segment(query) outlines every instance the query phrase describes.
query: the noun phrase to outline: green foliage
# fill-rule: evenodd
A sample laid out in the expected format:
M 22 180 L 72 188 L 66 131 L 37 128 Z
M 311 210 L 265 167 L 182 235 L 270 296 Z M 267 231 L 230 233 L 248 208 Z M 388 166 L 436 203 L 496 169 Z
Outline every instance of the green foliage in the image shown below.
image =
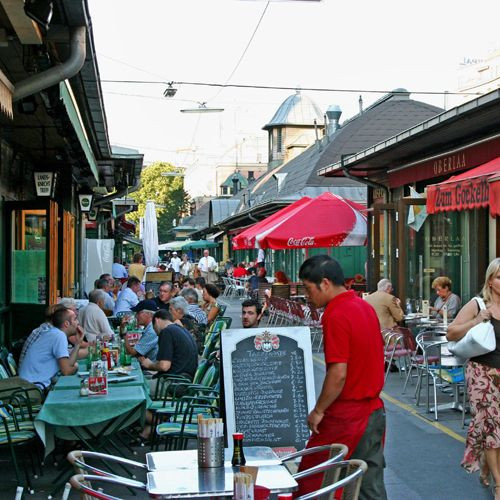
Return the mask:
M 127 215 L 127 219 L 136 223 L 139 228 L 139 218 L 144 216 L 147 201 L 152 200 L 157 204 L 158 230 L 158 238 L 160 243 L 167 242 L 171 237 L 169 233 L 173 227 L 172 223 L 174 219 L 179 220 L 181 213 L 187 209 L 188 201 L 188 196 L 183 187 L 183 177 L 179 176 L 173 176 L 165 177 L 161 176 L 161 172 L 170 172 L 177 171 L 176 166 L 163 162 L 156 162 L 144 168 L 141 174 L 141 184 L 139 189 L 130 195 L 138 204 L 138 210 Z

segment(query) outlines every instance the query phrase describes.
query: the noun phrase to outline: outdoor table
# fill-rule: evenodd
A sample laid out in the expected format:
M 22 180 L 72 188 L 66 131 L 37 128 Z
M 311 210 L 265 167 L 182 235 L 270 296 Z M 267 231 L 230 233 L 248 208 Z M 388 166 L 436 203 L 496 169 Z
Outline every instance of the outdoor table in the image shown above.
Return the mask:
M 78 440 L 89 450 L 98 452 L 103 451 L 109 453 L 118 449 L 114 441 L 114 434 L 135 422 L 144 419 L 147 403 L 147 398 L 142 386 L 118 387 L 109 386 L 107 395 L 81 397 L 78 390 L 54 390 L 49 392 L 40 412 L 37 416 L 34 423 L 37 432 L 45 447 L 45 457 L 55 449 L 54 441 L 55 437 L 65 440 Z M 53 494 L 62 486 L 71 474 L 71 468 L 69 467 L 60 473 L 54 482 Z
M 147 391 L 149 391 L 149 385 L 145 379 L 137 359 L 132 359 L 132 369 L 128 375 L 119 375 L 112 372 L 114 371 L 108 372 L 108 384 L 115 385 L 122 387 L 141 386 Z M 86 364 L 85 360 L 78 361 L 79 369 L 77 374 L 65 376 L 60 376 L 53 389 L 54 390 L 79 390 L 81 385 L 81 381 L 88 376 L 88 371 L 86 371 Z
M 463 367 L 462 361 L 450 352 L 447 347 L 448 341 L 445 335 L 441 335 L 430 341 L 424 342 L 427 347 L 439 346 L 440 350 L 440 370 L 444 369 L 444 370 Z M 453 387 L 453 392 L 454 400 L 451 402 L 437 405 L 437 410 L 452 410 L 463 411 L 463 407 L 459 400 L 460 399 L 459 390 L 459 382 L 454 382 L 452 381 L 448 383 Z M 433 412 L 436 408 L 432 407 L 429 411 Z M 447 380 L 441 376 L 440 377 L 443 381 Z
M 151 453 L 146 456 L 149 471 L 147 475 L 147 484 L 146 488 L 150 496 L 161 498 L 176 498 L 229 497 L 233 495 L 233 475 L 238 469 L 231 466 L 232 449 L 225 449 L 225 466 L 216 468 L 199 468 L 197 461 L 197 450 L 186 450 Z M 297 489 L 298 485 L 288 470 L 269 447 L 244 447 L 246 465 L 259 466 L 257 485 L 267 487 L 273 494 L 291 492 Z

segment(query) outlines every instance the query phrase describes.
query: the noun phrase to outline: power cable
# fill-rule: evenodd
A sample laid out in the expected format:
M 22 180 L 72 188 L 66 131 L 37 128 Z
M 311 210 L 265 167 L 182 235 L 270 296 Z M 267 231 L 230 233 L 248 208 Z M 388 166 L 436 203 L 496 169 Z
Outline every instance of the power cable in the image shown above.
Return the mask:
M 125 80 L 101 80 L 102 83 L 146 84 L 154 84 L 167 85 L 170 83 L 173 85 L 181 85 L 204 86 L 212 87 L 235 88 L 275 90 L 287 90 L 296 91 L 298 87 L 280 86 L 254 85 L 238 84 L 229 84 L 201 82 L 173 81 L 169 82 L 163 81 Z M 413 94 L 428 95 L 483 95 L 479 92 L 461 92 L 439 91 L 413 91 L 403 90 L 399 91 L 395 90 L 359 89 L 322 88 L 306 87 L 300 87 L 301 91 L 325 92 L 348 93 L 366 93 L 389 94 L 405 94 L 409 93 Z
M 244 50 L 231 73 L 224 83 L 220 90 L 208 101 L 212 101 L 216 99 L 224 89 L 234 75 L 242 61 L 248 50 L 265 15 L 269 6 L 270 2 L 268 0 L 252 34 Z

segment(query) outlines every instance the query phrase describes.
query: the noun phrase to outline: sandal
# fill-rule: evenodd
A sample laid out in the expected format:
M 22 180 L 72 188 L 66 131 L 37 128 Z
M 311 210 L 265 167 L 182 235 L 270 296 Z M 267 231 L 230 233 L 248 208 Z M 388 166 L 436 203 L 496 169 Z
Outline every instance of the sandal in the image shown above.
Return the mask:
M 479 481 L 482 487 L 487 488 L 489 488 L 491 484 L 490 479 L 490 475 L 489 471 L 485 473 L 484 474 L 481 470 L 479 477 Z

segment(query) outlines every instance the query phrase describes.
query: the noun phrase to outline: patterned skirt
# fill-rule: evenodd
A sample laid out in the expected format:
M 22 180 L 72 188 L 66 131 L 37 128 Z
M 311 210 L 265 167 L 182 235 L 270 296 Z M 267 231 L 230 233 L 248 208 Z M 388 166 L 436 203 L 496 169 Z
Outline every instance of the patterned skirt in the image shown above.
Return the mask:
M 490 367 L 470 360 L 467 365 L 465 374 L 466 378 L 469 400 L 473 417 L 468 428 L 465 453 L 461 464 L 469 473 L 479 470 L 481 457 L 485 449 L 500 449 L 500 369 Z

